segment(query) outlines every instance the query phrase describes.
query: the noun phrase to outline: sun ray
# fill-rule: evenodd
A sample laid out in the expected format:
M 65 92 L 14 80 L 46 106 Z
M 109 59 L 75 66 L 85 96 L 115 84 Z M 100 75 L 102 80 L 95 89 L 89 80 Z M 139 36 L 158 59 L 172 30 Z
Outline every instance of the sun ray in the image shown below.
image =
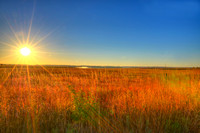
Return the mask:
M 22 41 L 24 45 L 25 43 L 25 39 L 24 32 L 22 32 Z
M 11 71 L 8 73 L 8 75 L 1 84 L 0 86 L 0 90 L 1 89 L 10 76 L 15 69 L 17 65 L 18 64 L 15 64 Z
M 0 58 L 0 61 L 2 61 L 6 59 L 7 58 L 14 57 L 15 55 L 16 54 L 11 54 L 7 56 L 5 56 Z
M 7 22 L 11 30 L 15 37 L 18 42 L 17 46 L 19 44 L 21 44 L 21 42 L 13 28 L 7 19 L 6 17 L 5 19 Z
M 53 31 L 51 32 L 50 32 L 46 35 L 41 38 L 35 43 L 32 45 L 34 47 L 38 45 L 38 44 L 44 40 L 50 35 L 54 32 Z
M 34 4 L 32 14 L 29 27 L 28 34 L 26 42 L 28 45 L 30 38 L 31 31 L 32 27 L 32 24 L 34 16 L 35 8 L 35 2 Z
M 13 48 L 17 49 L 17 47 L 8 43 L 4 42 L 0 42 L 0 44 L 2 44 L 10 47 Z
M 32 38 L 33 39 L 29 40 L 29 44 L 34 44 L 34 42 L 40 33 L 40 30 L 38 30 Z
M 32 103 L 32 93 L 31 95 L 32 91 L 31 82 L 29 70 L 29 66 L 27 63 L 27 68 L 26 66 L 27 70 L 28 83 L 29 95 L 29 102 Z M 35 128 L 35 122 L 32 118 L 33 133 L 36 133 Z M 31 117 L 33 118 L 35 116 L 33 112 L 31 112 Z
M 16 45 L 16 47 L 18 47 L 22 44 L 16 41 L 18 40 L 14 40 L 11 36 L 7 35 L 8 39 L 14 44 L 12 45 Z M 20 42 L 21 42 L 21 41 L 20 40 Z
M 26 67 L 27 65 L 27 72 L 28 82 L 29 88 L 31 91 L 31 85 L 30 78 L 29 69 L 29 65 L 27 63 Z

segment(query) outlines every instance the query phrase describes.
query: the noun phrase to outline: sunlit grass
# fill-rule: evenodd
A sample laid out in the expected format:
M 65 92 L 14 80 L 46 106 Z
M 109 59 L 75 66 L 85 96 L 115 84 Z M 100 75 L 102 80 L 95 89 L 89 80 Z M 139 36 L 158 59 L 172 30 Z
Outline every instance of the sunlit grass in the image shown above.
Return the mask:
M 199 132 L 200 122 L 200 69 L 175 70 L 151 69 L 99 69 L 59 68 L 48 67 L 44 68 L 37 66 L 30 66 L 27 70 L 27 66 L 17 66 L 9 76 L 7 76 L 12 70 L 12 68 L 4 67 L 0 68 L 0 83 L 3 83 L 5 78 L 8 77 L 5 83 L 1 85 L 0 98 L 0 132 L 87 132 L 163 132 Z

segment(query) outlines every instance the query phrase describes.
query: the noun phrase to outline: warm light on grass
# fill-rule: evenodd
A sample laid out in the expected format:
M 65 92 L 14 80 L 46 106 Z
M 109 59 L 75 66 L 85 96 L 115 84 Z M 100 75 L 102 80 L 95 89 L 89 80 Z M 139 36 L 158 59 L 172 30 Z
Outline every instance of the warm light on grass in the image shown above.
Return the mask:
M 31 66 L 27 65 L 16 65 L 11 71 L 11 65 L 2 65 L 0 71 L 0 132 L 10 132 L 14 131 L 18 133 L 25 132 L 50 132 L 55 131 L 56 133 L 63 132 L 77 132 L 94 133 L 98 132 L 107 133 L 111 132 L 116 133 L 138 132 L 139 133 L 148 132 L 157 133 L 161 132 L 166 133 L 189 133 L 187 132 L 199 133 L 200 103 L 200 69 L 165 69 L 119 68 L 109 68 L 101 69 L 93 68 L 83 69 L 67 67 L 44 66 L 36 65 Z M 35 50 L 31 48 L 32 52 L 32 56 Z M 26 58 L 29 64 L 30 59 Z
M 31 51 L 29 48 L 25 47 L 20 49 L 20 53 L 24 56 L 26 56 L 30 55 Z

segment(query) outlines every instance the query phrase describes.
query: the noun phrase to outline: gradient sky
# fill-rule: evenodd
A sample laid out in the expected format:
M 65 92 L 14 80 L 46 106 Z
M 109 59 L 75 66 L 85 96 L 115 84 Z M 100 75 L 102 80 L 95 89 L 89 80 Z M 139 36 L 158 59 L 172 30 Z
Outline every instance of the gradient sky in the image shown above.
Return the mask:
M 87 0 L 83 1 L 69 0 L 38 0 L 34 2 L 33 0 L 0 0 L 0 41 L 9 42 L 8 36 L 14 37 L 9 27 L 8 22 L 12 25 L 18 36 L 23 33 L 27 35 L 28 27 L 34 10 L 34 14 L 31 35 L 32 39 L 36 34 L 38 39 L 52 31 L 52 33 L 46 39 L 39 44 L 41 52 L 36 59 L 41 64 L 55 64 L 78 65 L 102 65 L 125 66 L 178 66 L 183 67 L 188 66 L 195 67 L 200 66 L 200 1 L 196 0 L 150 0 L 136 0 L 133 2 L 126 0 L 121 1 L 111 0 Z M 0 63 L 16 63 L 15 57 L 7 57 L 11 52 L 11 48 L 0 43 Z

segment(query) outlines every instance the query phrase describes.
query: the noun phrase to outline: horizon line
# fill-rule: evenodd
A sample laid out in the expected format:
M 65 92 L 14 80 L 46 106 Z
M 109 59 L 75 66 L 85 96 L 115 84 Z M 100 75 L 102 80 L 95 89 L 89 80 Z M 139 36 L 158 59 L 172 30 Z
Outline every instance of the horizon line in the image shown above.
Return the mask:
M 84 67 L 93 68 L 98 67 L 103 68 L 101 67 L 108 68 L 110 67 L 115 68 L 198 68 L 196 69 L 200 68 L 200 66 L 195 67 L 193 66 L 187 66 L 189 67 L 181 66 L 135 66 L 121 65 L 123 66 L 119 65 L 68 65 L 60 64 L 62 65 L 54 64 L 42 64 L 42 66 L 62 66 L 75 67 Z M 21 65 L 36 66 L 41 66 L 40 64 L 8 64 L 0 63 L 1 67 L 3 65 Z

